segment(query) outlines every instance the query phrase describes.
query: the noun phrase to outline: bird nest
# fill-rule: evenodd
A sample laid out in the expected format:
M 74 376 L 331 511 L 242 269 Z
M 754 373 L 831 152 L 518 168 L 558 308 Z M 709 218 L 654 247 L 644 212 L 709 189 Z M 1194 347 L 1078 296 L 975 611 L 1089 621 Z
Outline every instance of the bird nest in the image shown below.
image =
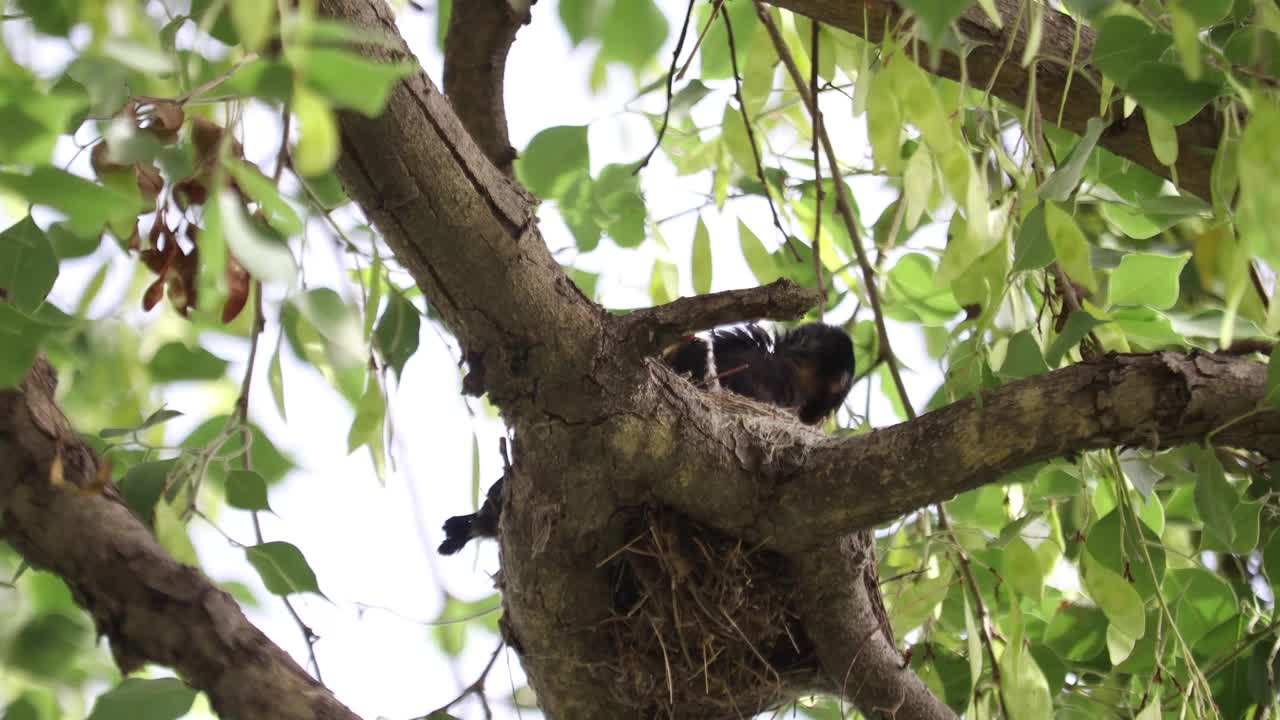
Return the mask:
M 787 562 L 775 553 L 750 546 L 669 512 L 645 511 L 632 521 L 631 541 L 612 554 L 606 562 L 614 581 L 614 615 L 604 623 L 615 645 L 612 690 L 617 700 L 637 709 L 637 716 L 719 718 L 746 718 L 789 701 L 812 686 L 818 670 L 812 644 L 803 633 L 794 602 L 794 585 Z

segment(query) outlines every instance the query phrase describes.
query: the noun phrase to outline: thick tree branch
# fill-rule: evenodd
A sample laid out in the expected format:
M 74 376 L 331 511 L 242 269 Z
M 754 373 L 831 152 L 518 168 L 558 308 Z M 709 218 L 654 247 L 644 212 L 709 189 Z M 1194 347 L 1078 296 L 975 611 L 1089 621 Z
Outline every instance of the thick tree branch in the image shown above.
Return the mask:
M 356 200 L 469 353 L 483 354 L 484 384 L 496 403 L 508 410 L 525 400 L 544 408 L 581 398 L 580 377 L 598 352 L 603 312 L 576 288 L 552 257 L 538 231 L 532 196 L 497 169 L 467 132 L 451 105 L 424 73 L 417 73 L 401 82 L 390 96 L 385 113 L 374 119 L 348 111 L 339 115 L 343 149 L 336 169 L 352 199 Z M 399 39 L 390 8 L 380 0 L 320 0 L 319 12 Z M 393 63 L 413 59 L 403 40 L 394 51 L 377 44 L 363 48 L 370 58 Z M 572 418 L 580 409 L 557 406 L 558 415 Z M 557 384 L 557 380 L 572 378 L 574 393 Z
M 235 601 L 194 568 L 182 565 L 170 557 L 110 485 L 102 492 L 83 490 L 94 486 L 97 461 L 72 430 L 53 400 L 54 381 L 48 364 L 40 359 L 18 391 L 0 392 L 0 537 L 13 545 L 32 566 L 59 574 L 108 640 L 119 667 L 127 673 L 150 661 L 175 669 L 186 682 L 208 694 L 215 710 L 224 717 L 300 720 L 357 718 L 245 618 Z
M 682 435 L 721 435 L 720 443 L 684 443 L 669 459 L 674 470 L 684 466 L 719 467 L 715 487 L 661 479 L 652 489 L 658 499 L 704 522 L 751 539 L 766 540 L 787 553 L 801 553 L 857 529 L 870 527 L 1004 477 L 1005 473 L 1045 460 L 1091 449 L 1122 446 L 1164 448 L 1199 441 L 1215 429 L 1214 442 L 1280 458 L 1280 412 L 1259 409 L 1266 389 L 1265 366 L 1251 360 L 1220 354 L 1163 352 L 1139 355 L 1110 355 L 984 392 L 981 403 L 970 397 L 910 422 L 839 440 L 780 431 L 757 423 L 726 423 L 723 410 L 669 382 L 657 403 L 670 409 L 654 411 L 684 424 Z
M 1077 25 L 1070 17 L 1047 7 L 1043 9 L 1044 20 L 1037 61 L 1025 68 L 1020 61 L 1028 40 L 1025 22 L 1015 26 L 1020 0 L 994 0 L 1002 19 L 1003 28 L 997 28 L 978 5 L 973 3 L 957 22 L 960 33 L 974 45 L 965 59 L 969 84 L 984 89 L 990 82 L 992 94 L 1016 106 L 1024 105 L 1034 68 L 1036 98 L 1047 121 L 1054 121 L 1062 108 L 1061 127 L 1082 134 L 1088 120 L 1100 114 L 1100 97 L 1095 85 L 1080 77 L 1080 72 L 1098 73 L 1086 67 L 1078 69 L 1068 86 L 1069 62 L 1074 55 L 1083 63 L 1091 56 L 1095 38 L 1092 28 L 1080 26 L 1078 51 L 1073 54 Z M 774 0 L 773 4 L 878 43 L 884 38 L 885 29 L 898 27 L 904 11 L 892 0 Z M 1220 133 L 1212 108 L 1208 108 L 1176 130 L 1179 142 L 1177 175 L 1180 188 L 1206 199 L 1210 196 L 1210 170 Z M 1152 149 L 1145 121 L 1140 111 L 1109 128 L 1098 144 L 1119 156 L 1132 161 L 1159 176 L 1171 178 L 1171 172 L 1157 160 Z M 955 81 L 961 78 L 961 61 L 956 55 L 943 51 L 935 73 Z M 921 43 L 919 58 L 929 58 L 928 48 Z M 1008 42 L 1010 33 L 1014 33 L 1012 45 Z
M 470 0 L 454 4 L 445 44 L 443 79 L 444 89 L 459 118 L 485 154 L 504 175 L 513 176 L 512 164 L 517 154 L 509 141 L 503 93 L 507 56 L 519 28 L 531 20 L 527 1 L 497 0 Z
M 871 534 L 864 532 L 850 535 L 821 549 L 803 554 L 798 559 L 798 574 L 800 609 L 805 625 L 816 645 L 820 662 L 833 685 L 832 692 L 850 700 L 869 717 L 911 718 L 917 720 L 953 720 L 956 714 L 937 698 L 912 671 L 905 666 L 901 656 L 885 637 L 873 609 L 878 600 L 871 597 L 864 581 L 864 564 L 875 562 Z

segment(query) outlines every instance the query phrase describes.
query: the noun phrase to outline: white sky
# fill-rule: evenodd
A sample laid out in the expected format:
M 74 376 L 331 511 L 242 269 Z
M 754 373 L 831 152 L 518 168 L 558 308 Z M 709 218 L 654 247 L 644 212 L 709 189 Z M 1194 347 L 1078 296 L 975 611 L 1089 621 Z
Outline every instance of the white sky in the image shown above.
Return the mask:
M 504 429 L 472 402 L 479 418 L 470 417 L 460 397 L 456 355 L 425 324 L 420 344 L 390 402 L 398 431 L 393 449 L 396 465 L 383 487 L 376 478 L 366 451 L 344 454 L 352 411 L 316 372 L 286 356 L 285 377 L 288 423 L 281 421 L 270 398 L 265 370 L 280 327 L 270 322 L 254 383 L 251 416 L 301 467 L 270 494 L 275 514 L 262 517 L 267 540 L 289 540 L 306 554 L 328 599 L 293 596 L 300 614 L 321 638 L 316 650 L 326 684 L 360 716 L 402 719 L 424 714 L 450 700 L 476 676 L 497 643 L 497 637 L 474 634 L 457 663 L 438 652 L 425 623 L 441 612 L 444 590 L 469 601 L 492 593 L 489 575 L 497 569 L 496 544 L 486 542 L 447 559 L 434 554 L 444 518 L 470 511 L 472 434 L 479 438 L 482 491 L 501 473 L 497 442 Z M 629 70 L 611 70 L 607 92 L 593 98 L 586 85 L 595 47 L 570 48 L 552 1 L 535 5 L 532 24 L 521 29 L 507 67 L 507 109 L 513 145 L 522 149 L 536 132 L 551 126 L 589 124 L 593 171 L 610 162 L 634 161 L 649 149 L 653 136 L 646 119 L 618 112 L 635 93 Z M 266 592 L 239 550 L 198 519 L 191 530 L 206 572 L 217 581 L 239 580 L 254 588 L 261 606 L 245 610 L 254 623 L 305 664 L 305 644 L 279 600 Z M 731 202 L 723 216 L 704 211 L 715 249 L 714 290 L 755 284 L 736 246 L 738 212 L 767 244 L 777 243 L 763 202 Z M 653 249 L 621 252 L 607 240 L 581 266 L 605 273 L 599 288 L 607 306 L 645 305 Z M 65 309 L 73 308 L 89 275 L 105 257 L 115 267 L 94 313 L 136 307 L 137 298 L 124 296 L 134 263 L 110 243 L 91 258 L 66 264 L 52 297 Z M 702 203 L 708 178 L 678 178 L 660 153 L 641 176 L 652 217 L 663 217 Z M 406 12 L 399 28 L 438 86 L 441 60 L 434 46 L 435 21 L 431 14 Z M 941 377 L 928 363 L 917 331 L 896 334 L 895 347 L 920 374 L 905 378 L 919 408 Z M 830 97 L 824 112 L 847 161 L 866 156 L 863 122 L 852 118 L 848 102 Z M 233 398 L 198 384 L 168 390 L 163 401 L 198 418 L 228 409 Z M 259 112 L 246 120 L 247 156 L 269 168 L 278 134 L 269 115 Z M 688 263 L 695 217 L 691 214 L 660 228 L 681 269 L 682 291 L 691 293 Z M 488 680 L 497 718 L 518 716 L 500 700 L 524 682 L 515 657 L 502 658 Z M 335 253 L 321 240 L 306 255 L 308 282 L 341 286 Z M 874 178 L 853 181 L 863 218 L 874 219 L 891 199 Z M 212 336 L 205 345 L 232 363 L 232 377 L 243 374 L 246 343 Z M 227 509 L 216 519 L 222 531 L 248 545 L 253 537 L 248 514 Z M 572 247 L 572 239 L 554 212 L 544 211 L 541 228 L 551 248 Z M 657 0 L 674 27 L 660 58 L 669 59 L 685 0 Z M 694 117 L 706 126 L 719 121 L 726 92 L 705 99 Z M 65 62 L 65 50 L 31 47 L 41 65 Z M 877 425 L 894 421 L 876 392 L 872 416 Z M 477 703 L 469 701 L 451 711 L 462 717 L 481 717 Z M 195 423 L 178 420 L 169 429 L 172 439 L 183 437 Z M 862 407 L 866 382 L 854 390 L 854 406 Z M 16 219 L 13 207 L 0 209 L 5 225 Z M 657 93 L 645 108 L 660 109 Z M 132 322 L 142 317 L 132 310 L 125 316 Z

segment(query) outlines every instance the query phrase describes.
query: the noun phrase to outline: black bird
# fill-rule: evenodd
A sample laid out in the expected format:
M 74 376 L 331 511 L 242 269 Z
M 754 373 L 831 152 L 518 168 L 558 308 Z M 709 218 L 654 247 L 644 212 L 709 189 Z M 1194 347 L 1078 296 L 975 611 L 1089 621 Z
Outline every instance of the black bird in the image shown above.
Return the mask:
M 805 424 L 819 424 L 843 403 L 851 387 L 855 365 L 852 342 L 843 329 L 821 323 L 810 323 L 778 334 L 776 339 L 756 324 L 713 331 L 706 338 L 691 336 L 664 353 L 663 360 L 677 373 L 689 375 L 693 382 L 712 388 L 722 388 L 740 395 L 793 412 Z M 447 555 L 457 553 L 473 537 L 496 537 L 502 506 L 503 479 L 499 479 L 489 490 L 484 504 L 476 513 L 448 518 L 443 527 L 446 537 L 437 552 Z

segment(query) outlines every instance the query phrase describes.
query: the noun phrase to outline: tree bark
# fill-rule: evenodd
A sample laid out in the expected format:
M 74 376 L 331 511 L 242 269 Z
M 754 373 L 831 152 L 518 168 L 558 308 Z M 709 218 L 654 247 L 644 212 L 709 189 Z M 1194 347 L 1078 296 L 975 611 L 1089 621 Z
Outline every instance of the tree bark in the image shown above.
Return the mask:
M 41 358 L 17 391 L 0 392 L 0 537 L 11 544 L 32 567 L 56 573 L 66 582 L 77 602 L 90 614 L 99 633 L 107 638 L 121 672 L 128 673 L 151 661 L 174 669 L 187 683 L 207 693 L 215 711 L 227 718 L 278 718 L 286 720 L 352 720 L 357 717 L 246 619 L 234 600 L 195 569 L 178 563 L 164 550 L 110 484 L 104 491 L 93 490 L 98 463 L 53 402 L 54 379 L 51 367 Z
M 1062 454 L 1115 445 L 1162 447 L 1197 440 L 1219 427 L 1218 440 L 1273 456 L 1280 452 L 1280 420 L 1275 412 L 1253 412 L 1267 387 L 1263 366 L 1237 358 L 1177 353 L 1109 357 L 1008 385 L 907 423 L 858 437 L 836 439 L 801 426 L 779 411 L 691 386 L 650 357 L 668 339 L 709 324 L 764 316 L 793 317 L 809 300 L 786 283 L 712 298 L 689 299 L 622 317 L 611 316 L 579 292 L 551 256 L 537 229 L 533 198 L 490 161 L 502 143 L 478 144 L 428 77 L 420 73 L 400 83 L 380 118 L 341 113 L 342 152 L 337 173 L 466 349 L 473 373 L 515 431 L 516 446 L 502 526 L 504 626 L 549 717 L 632 717 L 642 714 L 612 693 L 617 649 L 602 628 L 619 610 L 608 562 L 629 540 L 623 518 L 639 509 L 659 507 L 778 554 L 791 566 L 799 624 L 816 653 L 810 685 L 846 696 L 866 713 L 932 718 L 952 715 L 901 662 L 878 628 L 860 545 L 869 526 L 1002 477 L 1007 471 Z M 246 621 L 230 599 L 197 572 L 170 559 L 112 491 L 86 496 L 96 462 L 52 404 L 49 371 L 40 364 L 18 392 L 0 393 L 0 533 L 33 564 L 61 574 L 110 640 L 124 671 L 146 660 L 169 665 L 210 696 L 219 712 L 236 717 L 351 717 L 350 713 Z M 392 16 L 382 0 L 320 0 L 322 13 L 396 35 Z M 863 11 L 889 10 L 886 3 L 785 0 L 779 4 L 851 30 Z M 366 47 L 369 56 L 395 62 L 411 57 L 400 48 Z M 1061 47 L 1062 20 L 1054 15 L 1047 47 Z M 996 87 L 1017 89 L 1023 80 L 1001 74 Z M 56 460 L 65 483 L 51 485 Z M 986 27 L 969 12 L 962 23 Z

